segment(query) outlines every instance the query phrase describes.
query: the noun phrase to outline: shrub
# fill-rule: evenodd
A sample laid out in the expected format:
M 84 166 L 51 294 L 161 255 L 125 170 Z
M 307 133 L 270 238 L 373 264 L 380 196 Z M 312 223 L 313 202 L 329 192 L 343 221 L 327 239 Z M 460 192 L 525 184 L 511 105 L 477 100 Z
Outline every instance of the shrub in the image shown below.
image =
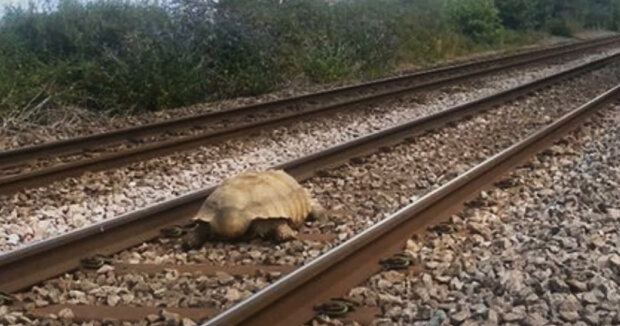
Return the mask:
M 609 23 L 608 25 L 609 29 L 617 31 L 620 30 L 620 0 L 613 0 L 611 12 L 612 12 L 612 19 Z
M 552 35 L 564 37 L 570 37 L 573 35 L 573 31 L 565 19 L 559 18 L 554 18 L 547 23 L 547 28 L 548 30 Z
M 214 27 L 214 32 L 208 49 L 209 59 L 207 64 L 208 82 L 208 88 L 218 97 L 227 97 L 243 95 L 255 95 L 272 89 L 279 83 L 279 75 L 276 67 L 274 54 L 268 36 L 260 34 L 260 31 L 252 30 L 237 19 L 230 18 L 218 20 Z
M 407 6 L 394 11 L 399 13 L 394 19 L 390 27 L 394 31 L 397 38 L 399 55 L 397 61 L 426 62 L 433 62 L 447 58 L 451 58 L 470 51 L 469 42 L 456 30 L 454 25 L 451 21 L 451 14 L 445 1 L 427 0 L 416 0 L 418 1 L 407 2 Z
M 520 30 L 524 30 L 533 28 L 538 24 L 535 18 L 536 12 L 536 2 L 532 0 L 496 0 L 495 2 L 499 11 L 499 15 L 504 26 L 511 29 Z
M 382 9 L 383 13 L 378 12 L 380 6 L 376 1 L 368 0 L 342 1 L 332 4 L 314 0 L 293 0 L 279 4 L 271 2 L 257 2 L 243 3 L 241 11 L 245 13 L 252 12 L 252 18 L 261 17 L 254 29 L 267 30 L 277 45 L 276 54 L 281 71 L 292 74 L 302 73 L 314 81 L 323 82 L 356 76 L 372 75 L 389 67 L 394 60 L 396 49 L 396 39 L 387 22 L 393 20 L 396 12 L 394 10 L 395 1 L 385 2 L 390 9 Z M 388 18 L 381 20 L 381 16 Z
M 457 0 L 451 2 L 451 16 L 459 30 L 464 34 L 470 37 L 476 42 L 491 44 L 495 43 L 501 40 L 503 30 L 499 16 L 499 12 L 491 0 Z

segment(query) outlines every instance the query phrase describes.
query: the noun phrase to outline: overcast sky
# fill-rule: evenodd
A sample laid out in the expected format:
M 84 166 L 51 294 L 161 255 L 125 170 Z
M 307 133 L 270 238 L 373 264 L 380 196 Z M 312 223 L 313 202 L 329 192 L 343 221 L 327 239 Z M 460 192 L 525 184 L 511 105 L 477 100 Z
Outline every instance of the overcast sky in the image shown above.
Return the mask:
M 29 0 L 0 0 L 0 15 L 1 15 L 6 5 L 12 5 L 27 6 L 29 2 Z M 54 3 L 57 0 L 53 0 Z
M 7 5 L 11 5 L 26 6 L 32 1 L 30 0 L 0 0 L 0 15 L 2 15 L 3 8 Z M 58 3 L 58 0 L 34 0 L 35 3 L 40 4 L 46 3 L 46 2 L 53 5 Z M 82 1 L 90 1 L 88 0 L 79 0 Z
M 2 14 L 3 10 L 6 5 L 12 5 L 27 6 L 31 0 L 0 0 L 0 17 Z M 34 0 L 35 3 L 39 3 L 39 4 L 47 2 L 48 3 L 53 5 L 58 3 L 59 0 Z M 164 3 L 169 0 L 159 0 L 156 2 L 163 3 Z M 85 2 L 94 1 L 92 0 L 79 0 L 77 1 Z
M 9 4 L 24 3 L 28 2 L 25 0 L 0 0 L 0 4 L 4 5 Z
M 3 8 L 4 6 L 5 5 L 27 5 L 29 1 L 30 0 L 0 0 L 0 6 L 1 4 Z
M 27 6 L 31 0 L 0 0 L 0 14 L 5 5 L 12 5 Z M 36 0 L 34 2 L 36 3 L 40 3 L 47 2 L 51 4 L 57 4 L 59 0 Z M 78 0 L 82 2 L 87 2 L 92 0 Z M 168 0 L 159 0 L 160 4 Z
M 0 4 L 4 5 L 7 4 L 12 4 L 25 5 L 29 3 L 29 0 L 0 0 Z M 38 0 L 37 2 L 39 2 Z

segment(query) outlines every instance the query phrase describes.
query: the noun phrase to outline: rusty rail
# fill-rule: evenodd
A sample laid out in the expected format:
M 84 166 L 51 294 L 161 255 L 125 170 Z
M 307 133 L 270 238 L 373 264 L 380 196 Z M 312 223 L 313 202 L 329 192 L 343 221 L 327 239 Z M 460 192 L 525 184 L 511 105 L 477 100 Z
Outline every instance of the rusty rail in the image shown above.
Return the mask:
M 441 74 L 455 74 L 406 87 L 398 87 L 375 93 L 302 111 L 232 127 L 219 129 L 201 134 L 153 143 L 127 150 L 103 154 L 87 159 L 55 165 L 32 171 L 0 178 L 0 194 L 13 192 L 20 189 L 37 186 L 68 177 L 80 175 L 86 171 L 96 171 L 119 167 L 133 162 L 140 161 L 240 136 L 265 128 L 278 126 L 295 121 L 303 117 L 308 118 L 369 103 L 380 101 L 414 91 L 435 88 L 443 85 L 513 67 L 566 54 L 582 51 L 617 42 L 620 38 L 615 36 L 587 42 L 565 45 L 477 62 L 439 68 L 404 76 L 392 78 L 269 102 L 248 106 L 226 111 L 205 114 L 92 135 L 0 152 L 0 166 L 18 165 L 41 157 L 58 155 L 69 152 L 80 152 L 85 149 L 125 141 L 129 139 L 146 136 L 166 130 L 185 128 L 192 125 L 206 124 L 212 121 L 225 119 L 238 115 L 253 113 L 275 106 L 307 101 L 327 96 L 334 96 L 343 92 L 360 91 L 377 86 L 388 87 L 404 81 Z M 476 68 L 483 65 L 492 66 L 464 73 L 458 71 Z

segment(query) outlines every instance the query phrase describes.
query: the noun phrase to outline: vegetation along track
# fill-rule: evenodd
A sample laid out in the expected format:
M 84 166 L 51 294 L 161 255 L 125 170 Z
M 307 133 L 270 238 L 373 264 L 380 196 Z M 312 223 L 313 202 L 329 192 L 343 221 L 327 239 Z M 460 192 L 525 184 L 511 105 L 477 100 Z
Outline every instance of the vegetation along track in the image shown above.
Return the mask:
M 159 237 L 160 229 L 186 223 L 212 189 L 204 190 L 72 233 L 28 246 L 0 256 L 0 290 L 13 293 L 16 299 L 12 306 L 2 306 L 9 318 L 23 318 L 24 311 L 31 318 L 53 323 L 48 314 L 52 313 L 65 319 L 98 320 L 114 317 L 135 321 L 144 319 L 156 322 L 161 319 L 180 320 L 179 314 L 195 320 L 211 317 L 265 287 L 283 274 L 289 274 L 241 305 L 211 320 L 211 325 L 231 325 L 243 322 L 262 324 L 274 316 L 286 326 L 312 318 L 311 305 L 319 303 L 357 283 L 378 269 L 377 259 L 397 251 L 409 233 L 457 208 L 459 203 L 525 157 L 538 151 L 554 137 L 619 95 L 616 88 L 550 125 L 555 120 L 600 91 L 585 87 L 578 92 L 565 92 L 573 88 L 570 80 L 551 86 L 561 79 L 556 76 L 383 131 L 280 166 L 302 181 L 329 211 L 329 220 L 310 221 L 302 229 L 300 239 L 277 245 L 261 241 L 233 243 L 209 243 L 201 250 L 182 252 L 176 240 Z M 330 288 L 314 286 L 313 291 L 302 291 L 312 285 L 306 281 L 340 280 L 343 269 L 349 276 L 339 285 Z M 58 277 L 54 276 L 80 267 L 80 260 L 97 254 L 110 255 L 107 259 L 94 259 L 86 264 L 99 269 L 95 271 L 83 269 Z M 350 269 L 351 265 L 332 265 L 337 261 L 369 264 L 369 268 Z M 278 307 L 291 310 L 284 314 L 270 310 Z M 562 77 L 577 76 L 580 71 L 571 71 Z
M 0 193 L 7 193 L 22 188 L 40 185 L 70 176 L 79 175 L 86 171 L 102 170 L 215 142 L 250 133 L 255 130 L 280 125 L 303 118 L 351 108 L 420 90 L 435 88 L 471 78 L 563 55 L 579 53 L 618 42 L 616 36 L 587 42 L 558 46 L 536 51 L 440 68 L 383 80 L 238 108 L 226 111 L 216 112 L 71 139 L 4 151 L 0 153 Z

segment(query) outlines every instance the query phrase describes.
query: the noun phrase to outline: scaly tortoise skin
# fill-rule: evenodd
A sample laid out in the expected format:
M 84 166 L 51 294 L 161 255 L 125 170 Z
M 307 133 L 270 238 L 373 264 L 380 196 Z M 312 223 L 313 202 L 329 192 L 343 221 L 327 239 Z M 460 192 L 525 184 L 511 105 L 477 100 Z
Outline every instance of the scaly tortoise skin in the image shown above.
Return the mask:
M 300 226 L 310 214 L 317 216 L 322 213 L 322 208 L 313 200 L 307 190 L 302 187 L 295 179 L 280 169 L 261 172 L 244 172 L 225 181 L 207 198 L 194 219 L 197 223 L 196 228 L 188 233 L 184 243 L 186 249 L 199 248 L 208 238 L 235 239 L 248 235 L 266 238 L 271 236 L 275 240 L 282 241 L 294 238 L 295 232 L 290 228 Z

